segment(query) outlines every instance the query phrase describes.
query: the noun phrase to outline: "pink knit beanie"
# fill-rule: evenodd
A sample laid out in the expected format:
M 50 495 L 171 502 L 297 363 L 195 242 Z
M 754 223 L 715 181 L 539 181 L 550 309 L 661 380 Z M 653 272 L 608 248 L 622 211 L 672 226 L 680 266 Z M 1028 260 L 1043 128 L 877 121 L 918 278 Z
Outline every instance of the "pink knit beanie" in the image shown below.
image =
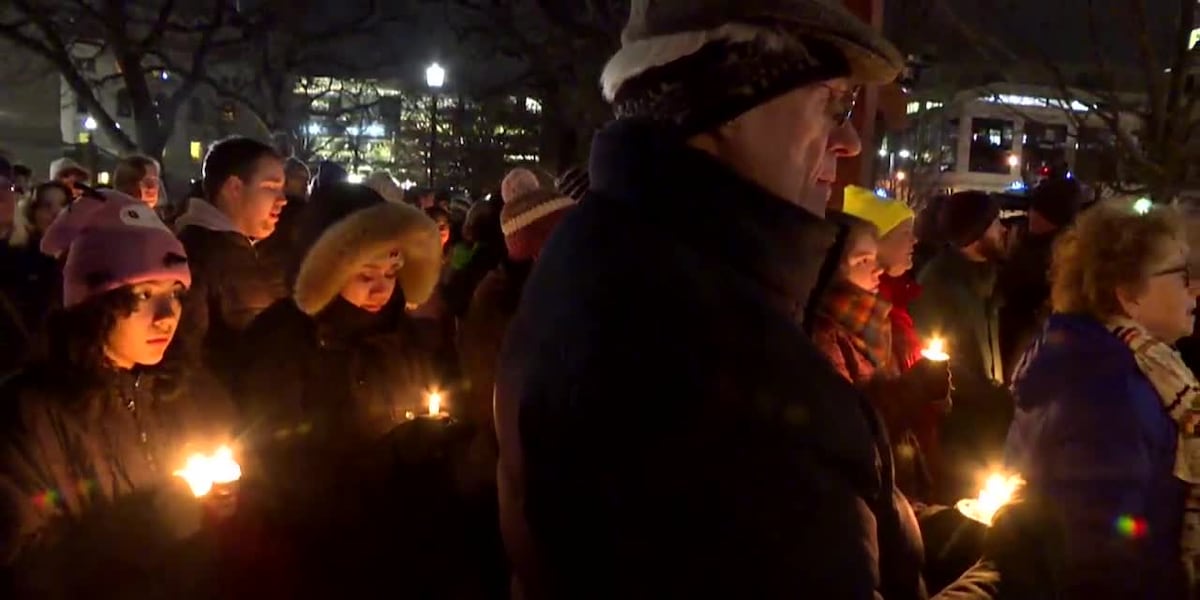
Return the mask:
M 67 257 L 63 270 L 65 307 L 74 306 L 94 296 L 126 286 L 157 280 L 174 280 L 188 288 L 192 283 L 184 247 L 152 210 L 142 202 L 120 192 L 106 190 L 87 195 L 58 217 L 47 231 L 41 248 L 48 254 L 59 255 L 65 251 Z
M 509 253 L 510 258 L 517 260 L 532 260 L 538 255 L 554 228 L 567 210 L 577 204 L 574 200 L 551 189 L 537 189 L 521 195 L 505 203 L 501 211 L 501 227 Z

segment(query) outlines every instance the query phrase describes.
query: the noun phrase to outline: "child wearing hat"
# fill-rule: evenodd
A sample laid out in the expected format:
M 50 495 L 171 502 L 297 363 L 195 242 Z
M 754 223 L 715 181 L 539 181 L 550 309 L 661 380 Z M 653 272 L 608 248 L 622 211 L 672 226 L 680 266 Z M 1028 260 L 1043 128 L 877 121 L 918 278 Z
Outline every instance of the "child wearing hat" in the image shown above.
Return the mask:
M 77 597 L 114 594 L 119 589 L 143 589 L 152 579 L 163 585 L 171 568 L 165 558 L 198 523 L 200 504 L 173 473 L 191 452 L 208 452 L 231 441 L 232 414 L 223 394 L 202 373 L 157 368 L 179 325 L 180 299 L 192 282 L 184 247 L 147 205 L 122 193 L 92 192 L 52 224 L 44 239 L 66 256 L 63 271 L 63 309 L 51 316 L 44 354 L 4 384 L 0 397 L 12 401 L 10 429 L 0 450 L 0 512 L 8 517 L 0 521 L 0 560 L 13 568 L 22 591 L 41 597 Z

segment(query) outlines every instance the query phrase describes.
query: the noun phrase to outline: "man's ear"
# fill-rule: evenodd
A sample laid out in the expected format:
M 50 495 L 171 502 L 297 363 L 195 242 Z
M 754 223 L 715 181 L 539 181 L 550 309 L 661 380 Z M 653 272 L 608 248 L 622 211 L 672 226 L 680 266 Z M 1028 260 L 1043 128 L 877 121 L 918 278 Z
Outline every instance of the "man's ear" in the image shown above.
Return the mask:
M 222 198 L 240 199 L 244 193 L 245 184 L 240 178 L 235 175 L 230 175 L 222 185 L 221 190 L 217 197 L 218 204 L 222 203 Z

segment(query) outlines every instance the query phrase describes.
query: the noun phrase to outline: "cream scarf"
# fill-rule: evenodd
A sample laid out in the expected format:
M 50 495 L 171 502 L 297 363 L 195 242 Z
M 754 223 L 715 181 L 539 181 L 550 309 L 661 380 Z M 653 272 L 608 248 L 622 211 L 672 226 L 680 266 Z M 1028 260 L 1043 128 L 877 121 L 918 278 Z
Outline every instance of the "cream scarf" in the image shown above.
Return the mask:
M 1181 545 L 1182 555 L 1191 585 L 1195 587 L 1200 570 L 1200 382 L 1172 347 L 1154 338 L 1140 325 L 1130 319 L 1118 318 L 1108 322 L 1108 329 L 1131 348 L 1140 371 L 1150 380 L 1160 397 L 1165 409 L 1178 426 L 1178 441 L 1173 474 L 1190 485 L 1185 507 Z

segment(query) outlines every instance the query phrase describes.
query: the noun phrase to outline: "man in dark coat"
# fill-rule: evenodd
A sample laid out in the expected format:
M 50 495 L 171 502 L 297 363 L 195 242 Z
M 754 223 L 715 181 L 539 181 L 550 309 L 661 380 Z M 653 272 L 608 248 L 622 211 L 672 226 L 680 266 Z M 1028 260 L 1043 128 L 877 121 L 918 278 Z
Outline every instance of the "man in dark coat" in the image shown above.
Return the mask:
M 192 270 L 193 285 L 186 299 L 177 339 L 172 347 L 175 357 L 201 361 L 227 382 L 235 363 L 241 333 L 259 313 L 287 294 L 284 278 L 284 267 L 276 255 L 259 250 L 257 244 L 272 235 L 285 203 L 283 161 L 271 147 L 249 138 L 230 138 L 214 144 L 205 158 L 203 183 L 205 199 L 191 201 L 188 211 L 177 220 L 178 234 L 187 251 Z
M 1059 233 L 1072 223 L 1082 203 L 1082 189 L 1075 179 L 1050 179 L 1040 185 L 1031 193 L 1027 233 L 1018 240 L 1010 258 L 999 272 L 997 287 L 1004 300 L 999 317 L 1001 354 L 1004 360 L 1006 381 L 1010 380 L 1017 363 L 1039 333 L 1049 313 L 1050 284 L 1049 272 L 1053 247 Z
M 836 373 L 804 332 L 801 319 L 835 231 L 822 218 L 839 157 L 859 153 L 861 141 L 848 121 L 854 82 L 890 82 L 903 62 L 893 47 L 835 2 L 811 0 L 683 3 L 634 0 L 622 50 L 609 63 L 602 82 L 619 118 L 596 136 L 591 156 L 591 192 L 556 229 L 534 267 L 502 351 L 495 390 L 502 530 L 515 569 L 517 592 L 527 598 L 739 597 L 925 598 L 920 572 L 922 546 L 911 509 L 895 488 L 886 436 L 864 397 Z
M 925 267 L 917 278 L 923 293 L 909 307 L 922 340 L 938 337 L 946 339 L 954 382 L 953 409 L 941 427 L 942 464 L 934 467 L 940 474 L 936 498 L 947 503 L 975 492 L 977 473 L 992 463 L 1002 460 L 1003 444 L 1012 413 L 1011 397 L 1003 387 L 1004 371 L 999 339 L 999 308 L 1002 300 L 996 289 L 997 268 L 1004 255 L 1005 230 L 999 219 L 1000 209 L 996 199 L 983 192 L 959 192 L 945 199 L 939 215 L 939 229 L 947 244 Z

